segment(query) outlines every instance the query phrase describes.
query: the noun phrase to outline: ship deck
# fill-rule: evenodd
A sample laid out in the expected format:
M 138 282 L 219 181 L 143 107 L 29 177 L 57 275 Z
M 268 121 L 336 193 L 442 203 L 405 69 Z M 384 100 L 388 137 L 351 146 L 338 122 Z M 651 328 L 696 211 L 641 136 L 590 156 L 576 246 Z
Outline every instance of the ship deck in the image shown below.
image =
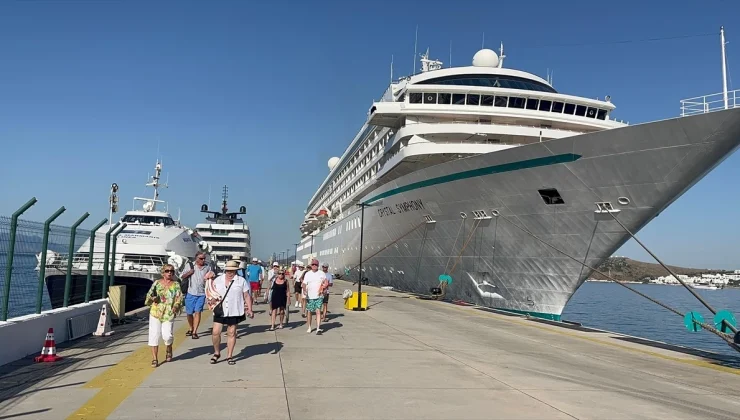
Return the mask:
M 199 341 L 184 337 L 186 325 L 182 317 L 175 323 L 174 361 L 151 369 L 145 317 L 115 327 L 113 336 L 83 338 L 59 349 L 63 361 L 34 365 L 28 358 L 0 367 L 0 419 L 147 419 L 152 418 L 403 419 L 606 419 L 737 419 L 740 415 L 740 358 L 713 358 L 703 352 L 597 330 L 558 326 L 545 322 L 468 307 L 420 299 L 410 295 L 368 287 L 370 307 L 366 312 L 344 311 L 340 292 L 352 285 L 337 280 L 330 302 L 330 319 L 322 335 L 307 334 L 303 319 L 294 311 L 288 328 L 269 333 L 265 305 L 256 305 L 256 318 L 240 325 L 236 351 L 237 363 L 209 365 L 211 347 L 204 323 Z

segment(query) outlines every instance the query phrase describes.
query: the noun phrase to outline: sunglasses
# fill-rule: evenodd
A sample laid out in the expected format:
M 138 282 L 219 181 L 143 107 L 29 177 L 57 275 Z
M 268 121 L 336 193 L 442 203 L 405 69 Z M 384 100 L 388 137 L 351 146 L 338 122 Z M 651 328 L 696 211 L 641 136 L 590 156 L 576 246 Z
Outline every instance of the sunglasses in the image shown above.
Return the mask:
M 199 257 L 196 259 L 200 260 L 204 260 L 206 258 L 204 257 Z
M 164 270 L 163 273 L 172 273 L 175 271 L 173 270 Z

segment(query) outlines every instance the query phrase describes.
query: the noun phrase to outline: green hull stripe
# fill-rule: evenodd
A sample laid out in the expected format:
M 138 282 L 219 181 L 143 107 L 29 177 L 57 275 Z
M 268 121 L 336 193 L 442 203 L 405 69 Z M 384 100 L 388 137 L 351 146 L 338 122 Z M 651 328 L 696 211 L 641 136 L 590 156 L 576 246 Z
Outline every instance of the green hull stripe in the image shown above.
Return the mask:
M 423 181 L 416 182 L 403 186 L 391 189 L 385 192 L 379 194 L 365 201 L 365 204 L 369 204 L 387 197 L 417 189 L 459 180 L 489 175 L 556 164 L 573 162 L 579 159 L 581 155 L 569 153 L 514 162 L 475 169 L 428 179 Z
M 528 315 L 533 317 L 550 320 L 557 321 L 561 321 L 561 315 L 548 313 L 544 313 L 527 311 L 499 308 L 493 308 L 500 311 L 507 312 L 524 315 Z

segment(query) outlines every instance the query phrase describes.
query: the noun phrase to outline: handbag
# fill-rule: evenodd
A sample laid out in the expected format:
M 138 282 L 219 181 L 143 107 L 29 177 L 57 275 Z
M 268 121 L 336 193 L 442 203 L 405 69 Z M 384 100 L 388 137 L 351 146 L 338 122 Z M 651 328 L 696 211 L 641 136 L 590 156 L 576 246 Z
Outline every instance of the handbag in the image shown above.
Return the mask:
M 183 296 L 187 295 L 189 284 L 190 278 L 186 279 L 180 279 L 180 286 Z M 194 270 L 194 265 L 193 267 L 191 263 L 191 269 Z
M 220 302 L 214 307 L 213 312 L 214 317 L 224 317 L 223 307 L 223 303 L 226 298 L 231 287 L 236 279 L 235 277 L 231 282 Z

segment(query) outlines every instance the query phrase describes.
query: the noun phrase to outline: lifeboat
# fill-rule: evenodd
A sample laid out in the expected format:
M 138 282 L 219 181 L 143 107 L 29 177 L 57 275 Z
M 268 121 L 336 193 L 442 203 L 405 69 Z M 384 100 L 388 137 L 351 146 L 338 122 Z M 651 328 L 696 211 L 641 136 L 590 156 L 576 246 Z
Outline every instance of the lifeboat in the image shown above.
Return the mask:
M 323 221 L 327 219 L 328 217 L 328 211 L 325 209 L 320 209 L 316 215 L 316 216 L 319 221 Z

